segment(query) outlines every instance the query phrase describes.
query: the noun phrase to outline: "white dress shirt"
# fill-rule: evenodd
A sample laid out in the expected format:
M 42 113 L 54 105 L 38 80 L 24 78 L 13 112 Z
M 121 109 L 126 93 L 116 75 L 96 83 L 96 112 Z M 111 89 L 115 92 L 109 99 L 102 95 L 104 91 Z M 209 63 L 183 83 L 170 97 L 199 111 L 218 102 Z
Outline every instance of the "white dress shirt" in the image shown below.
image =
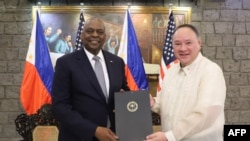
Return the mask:
M 107 93 L 109 96 L 109 87 L 110 89 L 109 83 L 109 79 L 106 65 L 102 51 L 101 49 L 98 54 L 96 55 L 100 57 L 100 60 L 99 60 L 102 65 L 104 75 L 106 87 L 107 89 Z M 95 61 L 93 59 L 94 55 L 89 52 L 89 51 L 84 48 L 83 48 L 86 53 L 87 56 L 92 66 L 92 67 L 94 71 L 94 67 Z
M 191 64 L 182 68 L 181 69 L 180 64 L 175 64 L 167 71 L 162 83 L 162 91 L 156 96 L 155 101 L 156 101 L 152 109 L 155 112 L 159 113 L 161 116 L 161 124 L 162 130 L 165 134 L 168 140 L 169 141 L 223 141 L 224 112 L 224 106 L 226 94 L 226 86 L 224 76 L 222 71 L 220 67 L 215 63 L 202 56 L 201 52 L 192 64 Z
M 100 57 L 100 60 L 99 60 L 102 65 L 104 75 L 106 88 L 107 88 L 107 94 L 109 97 L 109 87 L 110 89 L 109 80 L 108 73 L 104 57 L 101 49 L 98 54 L 96 55 Z M 88 49 L 83 48 L 86 53 L 87 56 L 92 66 L 93 70 L 94 70 L 95 61 L 93 59 L 94 55 L 87 50 Z M 110 120 L 108 115 L 107 119 L 108 117 L 107 124 L 108 129 L 110 126 Z

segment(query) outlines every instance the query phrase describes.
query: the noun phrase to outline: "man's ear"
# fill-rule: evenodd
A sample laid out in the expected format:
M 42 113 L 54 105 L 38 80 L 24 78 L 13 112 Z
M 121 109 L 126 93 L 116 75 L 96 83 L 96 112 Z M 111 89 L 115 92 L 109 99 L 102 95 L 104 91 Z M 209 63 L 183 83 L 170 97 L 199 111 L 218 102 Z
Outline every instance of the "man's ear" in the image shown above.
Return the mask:
M 201 38 L 199 36 L 198 41 L 198 42 L 200 49 L 198 50 L 201 50 L 202 42 Z
M 202 44 L 202 41 L 200 36 L 198 39 L 198 43 L 201 47 Z

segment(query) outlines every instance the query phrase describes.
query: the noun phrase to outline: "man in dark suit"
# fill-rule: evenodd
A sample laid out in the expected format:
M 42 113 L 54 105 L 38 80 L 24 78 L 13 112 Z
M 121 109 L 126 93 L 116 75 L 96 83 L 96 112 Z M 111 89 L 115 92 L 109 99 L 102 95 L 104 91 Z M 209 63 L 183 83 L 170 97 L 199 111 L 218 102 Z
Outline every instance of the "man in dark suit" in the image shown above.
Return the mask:
M 60 122 L 59 133 L 59 141 L 115 141 L 119 138 L 115 135 L 114 102 L 114 92 L 125 91 L 129 90 L 125 75 L 125 66 L 122 59 L 106 51 L 102 50 L 102 47 L 105 41 L 106 35 L 104 23 L 100 19 L 94 18 L 90 18 L 85 24 L 81 37 L 83 44 L 83 49 L 63 56 L 57 59 L 52 89 L 52 110 L 55 117 Z M 94 70 L 95 60 L 91 59 L 95 56 L 99 56 L 103 69 L 107 93 L 106 98 Z

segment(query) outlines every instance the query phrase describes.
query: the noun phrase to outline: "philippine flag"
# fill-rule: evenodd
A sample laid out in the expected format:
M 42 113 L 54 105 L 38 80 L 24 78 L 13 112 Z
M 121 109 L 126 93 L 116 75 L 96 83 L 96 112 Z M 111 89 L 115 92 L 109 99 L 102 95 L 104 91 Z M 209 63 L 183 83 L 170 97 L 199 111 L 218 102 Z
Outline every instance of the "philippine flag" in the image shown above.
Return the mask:
M 127 79 L 128 85 L 130 88 L 130 90 L 143 90 L 148 89 L 148 82 L 146 76 L 145 70 L 144 68 L 141 54 L 134 28 L 132 22 L 129 11 L 127 9 L 125 16 L 123 28 L 123 33 L 122 33 L 120 46 L 118 52 L 118 56 L 120 56 L 124 61 L 126 66 L 125 71 Z
M 39 108 L 43 105 L 49 103 L 51 103 L 51 98 L 50 94 L 52 86 L 52 81 L 54 73 L 54 72 L 47 44 L 40 19 L 39 17 L 39 13 L 37 11 L 36 15 L 36 19 L 34 21 L 31 37 L 27 54 L 24 68 L 24 72 L 20 91 L 20 96 L 21 104 L 22 104 L 25 111 L 28 115 L 36 113 Z

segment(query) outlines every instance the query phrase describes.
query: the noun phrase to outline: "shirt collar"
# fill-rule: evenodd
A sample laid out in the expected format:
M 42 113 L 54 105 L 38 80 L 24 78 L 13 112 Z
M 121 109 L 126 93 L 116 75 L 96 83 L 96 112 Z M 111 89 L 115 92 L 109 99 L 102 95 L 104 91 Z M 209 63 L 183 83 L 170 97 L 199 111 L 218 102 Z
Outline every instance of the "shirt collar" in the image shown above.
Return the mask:
M 89 60 L 93 60 L 94 55 L 87 50 L 88 49 L 83 48 L 86 53 L 87 56 Z M 98 54 L 96 55 L 100 57 L 100 61 L 104 61 L 104 58 L 102 50 L 100 50 Z
M 190 74 L 191 70 L 193 70 L 197 65 L 199 61 L 200 63 L 201 58 L 202 60 L 202 55 L 203 54 L 199 53 L 195 60 L 189 65 L 186 66 L 182 68 L 179 63 L 179 68 L 181 72 L 182 70 L 185 74 L 186 75 Z

